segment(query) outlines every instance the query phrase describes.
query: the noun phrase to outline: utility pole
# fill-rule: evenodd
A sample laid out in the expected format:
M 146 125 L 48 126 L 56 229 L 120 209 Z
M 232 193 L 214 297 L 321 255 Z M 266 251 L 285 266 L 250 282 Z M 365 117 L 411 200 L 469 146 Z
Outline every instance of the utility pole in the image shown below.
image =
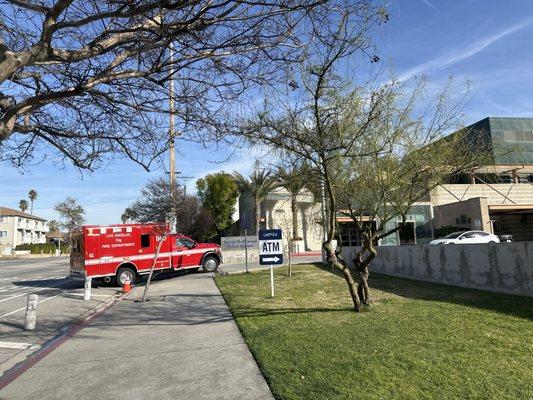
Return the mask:
M 175 108 L 174 95 L 174 47 L 171 40 L 169 47 L 170 55 L 169 54 L 170 64 L 169 96 L 169 156 L 170 194 L 173 208 L 175 208 L 177 199 L 176 198 L 176 187 L 175 176 L 176 172 L 175 151 L 175 138 L 176 134 L 175 129 L 174 112 Z M 176 233 L 176 215 L 173 213 L 171 224 L 171 229 L 173 233 Z

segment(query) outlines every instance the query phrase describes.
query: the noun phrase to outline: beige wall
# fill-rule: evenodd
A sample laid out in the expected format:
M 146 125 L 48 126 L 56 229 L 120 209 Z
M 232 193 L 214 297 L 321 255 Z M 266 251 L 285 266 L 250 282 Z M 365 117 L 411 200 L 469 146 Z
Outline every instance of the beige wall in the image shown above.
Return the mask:
M 463 201 L 440 205 L 433 207 L 434 217 L 434 228 L 437 229 L 443 226 L 455 226 L 459 228 L 466 229 L 485 230 L 483 231 L 491 232 L 491 225 L 487 202 L 487 199 L 478 197 Z M 461 222 L 461 218 L 462 214 L 466 217 L 466 221 Z M 459 224 L 457 221 L 459 218 Z
M 487 205 L 506 204 L 529 204 L 533 202 L 533 185 L 526 183 L 518 184 L 491 184 L 490 186 L 485 184 L 455 184 L 443 185 L 436 188 L 431 192 L 431 203 L 435 206 L 452 203 L 478 197 L 483 197 L 487 199 Z

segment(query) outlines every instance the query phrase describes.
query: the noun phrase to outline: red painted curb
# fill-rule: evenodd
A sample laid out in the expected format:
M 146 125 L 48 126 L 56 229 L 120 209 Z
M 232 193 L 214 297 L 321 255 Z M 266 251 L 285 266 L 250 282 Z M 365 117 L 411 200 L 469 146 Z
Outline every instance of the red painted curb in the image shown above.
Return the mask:
M 120 296 L 83 320 L 68 327 L 65 332 L 59 334 L 44 344 L 42 348 L 30 355 L 27 359 L 20 362 L 8 370 L 4 372 L 0 379 L 0 390 L 1 390 L 11 383 L 36 364 L 66 341 L 71 338 L 88 324 L 97 318 L 110 308 L 122 300 L 124 296 Z

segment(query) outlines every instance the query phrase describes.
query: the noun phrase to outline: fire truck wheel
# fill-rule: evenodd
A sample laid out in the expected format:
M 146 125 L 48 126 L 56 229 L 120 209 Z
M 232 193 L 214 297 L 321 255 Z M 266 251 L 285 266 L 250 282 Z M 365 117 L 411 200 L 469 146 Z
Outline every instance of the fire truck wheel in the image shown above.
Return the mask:
M 213 256 L 207 256 L 204 260 L 202 266 L 203 270 L 206 272 L 215 272 L 218 267 L 218 263 L 219 265 L 217 258 Z
M 134 270 L 132 268 L 126 267 L 122 267 L 117 271 L 116 278 L 117 285 L 121 286 L 127 281 L 125 280 L 129 280 L 130 284 L 134 284 L 136 279 L 136 275 Z

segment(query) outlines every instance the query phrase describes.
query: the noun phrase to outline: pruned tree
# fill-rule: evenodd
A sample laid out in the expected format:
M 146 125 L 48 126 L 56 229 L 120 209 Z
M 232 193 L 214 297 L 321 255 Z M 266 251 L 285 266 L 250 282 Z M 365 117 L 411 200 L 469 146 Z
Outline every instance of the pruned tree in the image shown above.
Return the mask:
M 23 199 L 19 201 L 19 208 L 23 213 L 28 209 L 29 205 L 27 200 Z
M 210 213 L 219 237 L 226 229 L 230 227 L 233 222 L 232 218 L 235 211 L 235 207 L 239 194 L 238 186 L 233 178 L 230 174 L 223 172 L 213 174 L 209 174 L 203 178 L 199 179 L 196 183 L 198 195 L 202 203 L 203 208 Z
M 343 1 L 325 0 L 282 0 L 249 2 L 218 0 L 177 1 L 173 0 L 60 0 L 32 1 L 7 0 L 0 4 L 0 161 L 7 161 L 20 168 L 28 161 L 54 157 L 69 161 L 79 168 L 92 170 L 113 156 L 130 158 L 147 169 L 168 146 L 167 115 L 171 111 L 178 117 L 178 127 L 188 139 L 207 142 L 222 135 L 228 116 L 229 104 L 245 98 L 249 88 L 278 84 L 291 64 L 305 57 L 307 43 L 322 31 L 319 22 L 327 21 L 331 10 L 344 6 Z M 166 81 L 175 78 L 175 109 L 169 111 Z
M 252 171 L 248 178 L 237 172 L 234 172 L 234 177 L 241 194 L 247 194 L 251 196 L 253 200 L 254 210 L 254 234 L 258 234 L 260 228 L 261 210 L 261 204 L 268 194 L 277 187 L 279 187 L 279 183 L 276 178 L 276 177 L 271 171 L 261 168 L 258 162 L 256 162 Z
M 38 195 L 37 191 L 33 189 L 31 189 L 28 193 L 28 197 L 30 201 L 30 214 L 33 214 L 33 209 L 34 201 L 37 199 Z
M 69 196 L 63 201 L 55 204 L 54 209 L 60 216 L 61 226 L 69 232 L 69 234 L 78 228 L 82 226 L 85 221 L 85 216 L 84 218 L 85 211 L 83 207 L 79 204 L 75 198 Z

